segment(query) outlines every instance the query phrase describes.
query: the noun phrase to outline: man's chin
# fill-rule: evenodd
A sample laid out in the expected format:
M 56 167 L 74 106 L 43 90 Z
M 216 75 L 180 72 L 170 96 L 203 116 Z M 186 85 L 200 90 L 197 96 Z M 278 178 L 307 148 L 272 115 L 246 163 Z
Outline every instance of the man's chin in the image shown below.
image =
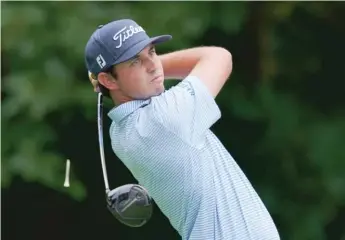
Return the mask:
M 156 96 L 160 95 L 161 94 L 165 91 L 165 88 L 163 84 L 161 88 L 157 90 L 157 92 Z

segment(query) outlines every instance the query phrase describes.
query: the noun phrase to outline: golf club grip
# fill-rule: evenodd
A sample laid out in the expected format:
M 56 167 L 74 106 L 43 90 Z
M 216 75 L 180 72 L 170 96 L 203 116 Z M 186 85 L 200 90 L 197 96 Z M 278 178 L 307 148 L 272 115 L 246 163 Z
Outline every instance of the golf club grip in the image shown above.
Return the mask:
M 105 190 L 107 194 L 110 190 L 109 191 L 109 186 L 107 174 L 105 159 L 104 153 L 103 134 L 103 97 L 102 93 L 98 93 L 97 115 L 98 130 L 99 144 L 100 155 L 102 168 L 104 181 L 105 185 Z

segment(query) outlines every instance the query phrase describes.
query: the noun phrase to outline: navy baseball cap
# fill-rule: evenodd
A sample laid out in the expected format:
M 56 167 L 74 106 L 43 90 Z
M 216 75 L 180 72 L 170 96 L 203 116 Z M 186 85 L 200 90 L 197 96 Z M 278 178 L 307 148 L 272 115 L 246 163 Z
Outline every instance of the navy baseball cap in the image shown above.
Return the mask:
M 112 66 L 128 60 L 134 57 L 150 44 L 158 44 L 169 40 L 173 37 L 170 35 L 163 35 L 154 37 L 150 37 L 146 34 L 145 30 L 134 21 L 130 19 L 121 19 L 99 26 L 91 36 L 86 45 L 85 52 L 85 60 L 88 71 L 96 75 L 101 72 L 108 70 Z

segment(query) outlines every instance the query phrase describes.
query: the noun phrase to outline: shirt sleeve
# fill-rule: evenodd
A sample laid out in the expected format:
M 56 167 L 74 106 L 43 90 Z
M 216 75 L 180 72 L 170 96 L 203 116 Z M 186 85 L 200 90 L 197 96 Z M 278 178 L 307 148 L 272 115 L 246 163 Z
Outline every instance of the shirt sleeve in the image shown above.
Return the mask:
M 154 113 L 156 118 L 166 127 L 176 134 L 177 134 L 190 140 L 194 140 L 204 134 L 221 116 L 220 110 L 213 97 L 205 85 L 200 80 L 200 79 L 194 76 L 189 76 L 175 86 L 166 91 L 162 94 L 152 99 Z

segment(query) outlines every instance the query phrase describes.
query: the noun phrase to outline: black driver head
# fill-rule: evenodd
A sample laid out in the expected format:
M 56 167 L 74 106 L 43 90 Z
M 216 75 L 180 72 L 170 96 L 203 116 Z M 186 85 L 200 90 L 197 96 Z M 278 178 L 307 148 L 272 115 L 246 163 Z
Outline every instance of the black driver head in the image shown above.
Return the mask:
M 111 213 L 122 223 L 130 227 L 140 227 L 147 223 L 152 216 L 153 208 L 153 202 L 146 189 L 139 185 L 135 184 L 127 184 L 114 189 L 107 193 L 107 206 Z

